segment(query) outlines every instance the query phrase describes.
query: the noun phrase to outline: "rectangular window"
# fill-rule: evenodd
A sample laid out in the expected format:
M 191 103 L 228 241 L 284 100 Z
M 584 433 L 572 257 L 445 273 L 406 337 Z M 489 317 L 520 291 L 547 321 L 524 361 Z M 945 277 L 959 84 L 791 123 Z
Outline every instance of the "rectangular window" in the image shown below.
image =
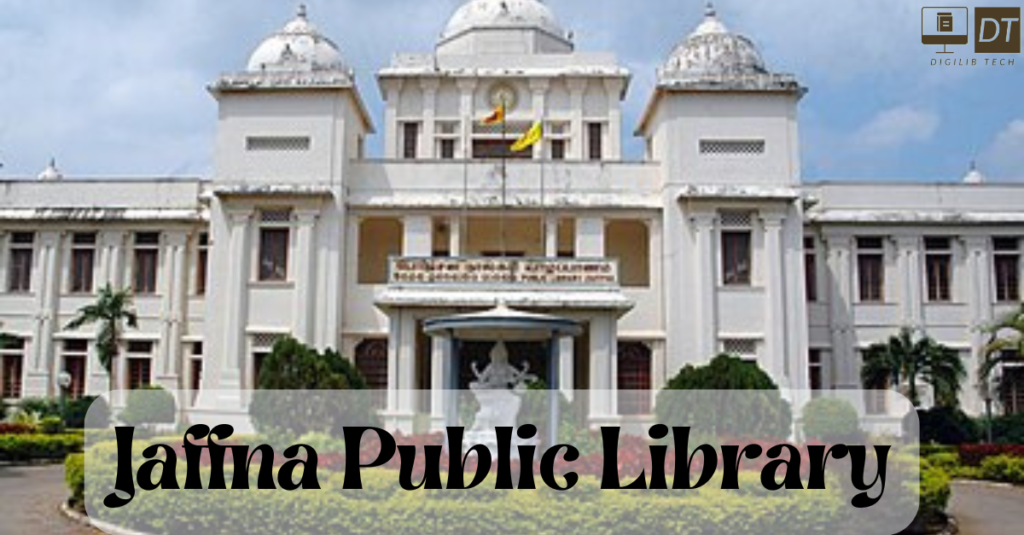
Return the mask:
M 198 245 L 196 261 L 196 276 L 195 291 L 196 295 L 201 296 L 205 295 L 207 290 L 209 253 L 209 233 L 200 233 L 198 240 Z
M 1010 415 L 1021 414 L 1024 410 L 1024 367 L 1016 366 L 1008 366 L 1003 369 L 1001 382 L 1000 380 L 1001 398 L 1005 414 Z
M 11 240 L 8 276 L 8 292 L 13 293 L 27 293 L 31 291 L 31 282 L 35 234 L 28 232 L 18 232 L 12 234 Z
M 816 241 L 814 237 L 807 237 L 804 242 L 805 250 L 805 289 L 808 302 L 817 302 L 819 298 L 818 293 L 818 282 Z
M 193 406 L 194 405 L 200 391 L 201 385 L 202 369 L 204 349 L 204 344 L 201 342 L 196 342 L 192 344 L 191 355 L 189 361 L 189 387 Z
M 456 146 L 456 140 L 452 139 L 442 139 L 440 142 L 440 158 L 444 160 L 451 160 L 455 158 Z
M 652 400 L 652 380 L 651 376 L 652 360 L 652 354 L 648 345 L 641 342 L 623 342 L 618 344 L 618 372 L 617 385 L 619 393 L 618 398 L 619 415 L 643 415 L 651 412 Z
M 141 389 L 151 385 L 151 358 L 146 358 L 138 357 L 138 358 L 128 358 L 128 390 L 135 390 Z
M 823 359 L 821 350 L 815 349 L 811 349 L 809 353 L 808 375 L 810 387 L 812 391 L 812 397 L 817 397 L 819 393 L 824 387 Z
M 752 231 L 738 231 L 730 230 L 722 232 L 722 247 L 723 283 L 727 286 L 750 286 L 752 281 Z
M 290 137 L 250 137 L 246 138 L 246 150 L 252 152 L 305 152 L 310 150 L 311 146 L 311 138 L 298 136 Z
M 419 136 L 419 123 L 413 122 L 402 123 L 402 157 L 405 159 L 417 159 Z
M 925 238 L 926 267 L 928 298 L 929 302 L 952 302 L 952 240 L 948 238 Z
M 22 338 L 7 342 L 0 350 L 0 401 L 5 400 L 20 399 L 22 395 L 22 376 L 24 357 L 25 343 Z
M 751 339 L 723 339 L 721 342 L 723 353 L 741 358 L 745 360 L 756 361 L 758 352 L 758 341 Z
M 588 156 L 591 161 L 600 161 L 603 157 L 603 124 L 596 122 L 587 124 L 588 150 Z
M 260 230 L 260 248 L 259 281 L 287 281 L 287 267 L 289 240 L 289 230 L 278 228 L 265 228 Z
M 63 343 L 62 360 L 63 358 L 63 370 L 69 374 L 72 379 L 67 391 L 69 397 L 73 399 L 77 399 L 84 395 L 86 374 L 86 364 L 88 357 L 88 342 L 84 340 L 68 340 Z
M 566 156 L 566 141 L 561 139 L 551 140 L 551 159 L 556 161 L 560 161 L 565 160 Z
M 77 233 L 73 235 L 72 242 L 70 292 L 78 294 L 90 293 L 93 291 L 96 241 L 97 237 L 96 233 Z
M 1019 251 L 1020 243 L 1018 238 L 995 238 L 993 242 L 995 254 L 994 259 L 994 265 L 997 301 L 1006 303 L 1011 302 L 1016 302 L 1020 300 L 1020 255 Z
M 885 298 L 885 266 L 884 239 L 880 237 L 857 238 L 857 263 L 859 294 L 860 302 L 869 303 L 883 303 Z
M 133 276 L 133 291 L 138 295 L 152 295 L 157 293 L 157 280 L 160 234 L 153 232 L 135 233 Z
M 699 143 L 699 150 L 702 155 L 716 155 L 749 156 L 765 154 L 766 144 L 764 140 L 701 140 Z

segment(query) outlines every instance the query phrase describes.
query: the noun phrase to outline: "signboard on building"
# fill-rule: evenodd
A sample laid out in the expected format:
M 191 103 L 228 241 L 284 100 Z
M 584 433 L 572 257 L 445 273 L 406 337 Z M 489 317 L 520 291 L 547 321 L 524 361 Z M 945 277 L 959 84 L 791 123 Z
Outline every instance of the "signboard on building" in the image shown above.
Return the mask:
M 533 259 L 511 258 L 392 258 L 390 262 L 390 285 L 447 285 L 462 286 L 513 285 L 547 287 L 557 286 L 578 287 L 618 287 L 619 281 L 617 261 L 605 259 Z

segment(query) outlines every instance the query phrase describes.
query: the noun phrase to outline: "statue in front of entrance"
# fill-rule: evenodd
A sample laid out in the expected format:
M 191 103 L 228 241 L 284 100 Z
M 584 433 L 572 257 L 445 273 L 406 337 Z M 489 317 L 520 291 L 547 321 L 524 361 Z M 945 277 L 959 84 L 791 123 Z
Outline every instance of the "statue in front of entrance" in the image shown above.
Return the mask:
M 480 406 L 475 418 L 473 426 L 467 433 L 465 445 L 467 449 L 476 444 L 485 445 L 490 451 L 494 459 L 497 455 L 497 444 L 496 427 L 517 427 L 517 418 L 522 402 L 521 397 L 530 382 L 538 380 L 536 376 L 529 373 L 529 365 L 524 363 L 523 369 L 517 369 L 509 363 L 508 350 L 504 342 L 498 342 L 491 353 L 489 364 L 482 372 L 474 361 L 472 368 L 476 380 L 469 385 Z M 518 445 L 531 445 L 536 442 L 532 440 L 521 440 L 513 434 L 512 459 L 518 459 Z

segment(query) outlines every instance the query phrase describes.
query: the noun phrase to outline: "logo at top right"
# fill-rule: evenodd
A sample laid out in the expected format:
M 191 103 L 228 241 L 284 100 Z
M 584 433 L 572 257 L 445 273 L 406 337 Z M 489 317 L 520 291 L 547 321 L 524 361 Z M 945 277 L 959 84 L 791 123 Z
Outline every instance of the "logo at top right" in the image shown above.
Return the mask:
M 975 8 L 974 26 L 975 44 L 975 53 L 1021 53 L 1021 8 L 1017 7 L 983 8 Z

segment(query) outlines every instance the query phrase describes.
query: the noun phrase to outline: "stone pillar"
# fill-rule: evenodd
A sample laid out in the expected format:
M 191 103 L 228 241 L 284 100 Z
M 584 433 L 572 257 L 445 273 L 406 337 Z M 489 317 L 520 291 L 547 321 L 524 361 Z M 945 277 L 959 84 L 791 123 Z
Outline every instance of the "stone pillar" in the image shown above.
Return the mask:
M 595 217 L 582 217 L 576 220 L 576 253 L 578 258 L 603 258 L 605 255 L 605 223 L 603 218 Z
M 696 314 L 699 325 L 697 332 L 698 338 L 698 359 L 710 359 L 717 351 L 717 338 L 718 334 L 717 319 L 717 305 L 716 292 L 717 286 L 715 232 L 716 215 L 712 212 L 695 213 L 692 220 L 696 235 L 696 248 L 697 276 L 694 282 L 697 286 L 696 294 L 698 298 Z
M 462 234 L 464 230 L 462 227 L 462 218 L 457 216 L 449 218 L 449 247 L 450 255 L 455 258 L 462 256 Z
M 0 229 L 0 291 L 8 291 L 8 267 L 10 263 L 9 257 L 10 251 L 10 234 L 6 231 Z
M 617 321 L 610 313 L 604 313 L 593 318 L 591 324 L 590 343 L 591 347 L 590 382 L 590 421 L 592 426 L 613 424 L 618 421 L 617 368 Z
M 477 85 L 477 80 L 461 78 L 456 82 L 460 93 L 460 115 L 462 119 L 461 128 L 461 138 L 458 146 L 457 155 L 463 159 L 468 159 L 472 157 L 472 139 L 473 125 L 477 119 L 476 117 L 475 102 L 474 96 Z
M 431 431 L 438 431 L 444 428 L 445 379 L 444 374 L 446 361 L 451 357 L 449 349 L 451 345 L 450 341 L 442 337 L 434 337 L 430 339 L 432 344 L 431 373 Z
M 532 79 L 528 82 L 532 97 L 532 112 L 534 121 L 543 121 L 547 113 L 546 98 L 550 83 L 547 79 Z M 545 158 L 545 143 L 539 143 L 533 146 L 533 158 L 538 160 Z
M 575 339 L 572 337 L 562 337 L 551 342 L 559 345 L 560 371 L 560 390 L 566 395 L 570 402 L 574 400 L 575 380 L 574 382 L 575 354 Z
M 57 323 L 59 319 L 57 313 L 59 301 L 60 279 L 60 249 L 63 233 L 48 231 L 38 233 L 36 260 L 32 283 L 32 288 L 36 295 L 36 324 L 33 337 L 34 353 L 29 363 L 24 392 L 25 397 L 46 397 L 56 393 L 53 374 L 56 367 L 54 333 L 61 328 Z
M 789 355 L 786 338 L 786 314 L 785 297 L 786 293 L 783 257 L 782 226 L 785 218 L 783 214 L 762 213 L 761 217 L 765 233 L 766 285 L 765 289 L 766 307 L 766 367 L 780 385 L 788 385 L 786 370 L 786 360 Z
M 401 93 L 401 89 L 403 84 L 401 80 L 387 80 L 384 92 L 386 97 L 385 114 L 385 158 L 397 159 L 400 158 L 399 145 L 399 136 L 402 134 L 399 127 L 398 116 L 398 110 Z
M 423 103 L 423 127 L 419 142 L 418 152 L 420 158 L 432 159 L 440 157 L 435 152 L 436 115 L 437 93 L 440 83 L 438 79 L 422 79 L 420 82 L 420 87 L 422 91 Z
M 584 131 L 583 114 L 584 92 L 586 90 L 587 80 L 583 79 L 568 79 L 567 85 L 570 94 L 571 126 L 571 141 L 567 157 L 570 160 L 580 161 L 585 159 L 585 144 L 586 132 Z
M 294 256 L 294 286 L 295 290 L 293 295 L 294 325 L 294 334 L 299 341 L 309 344 L 315 340 L 314 326 L 315 322 L 311 312 L 316 296 L 316 251 L 314 247 L 314 240 L 319 210 L 300 210 L 295 212 L 296 222 L 296 250 Z

